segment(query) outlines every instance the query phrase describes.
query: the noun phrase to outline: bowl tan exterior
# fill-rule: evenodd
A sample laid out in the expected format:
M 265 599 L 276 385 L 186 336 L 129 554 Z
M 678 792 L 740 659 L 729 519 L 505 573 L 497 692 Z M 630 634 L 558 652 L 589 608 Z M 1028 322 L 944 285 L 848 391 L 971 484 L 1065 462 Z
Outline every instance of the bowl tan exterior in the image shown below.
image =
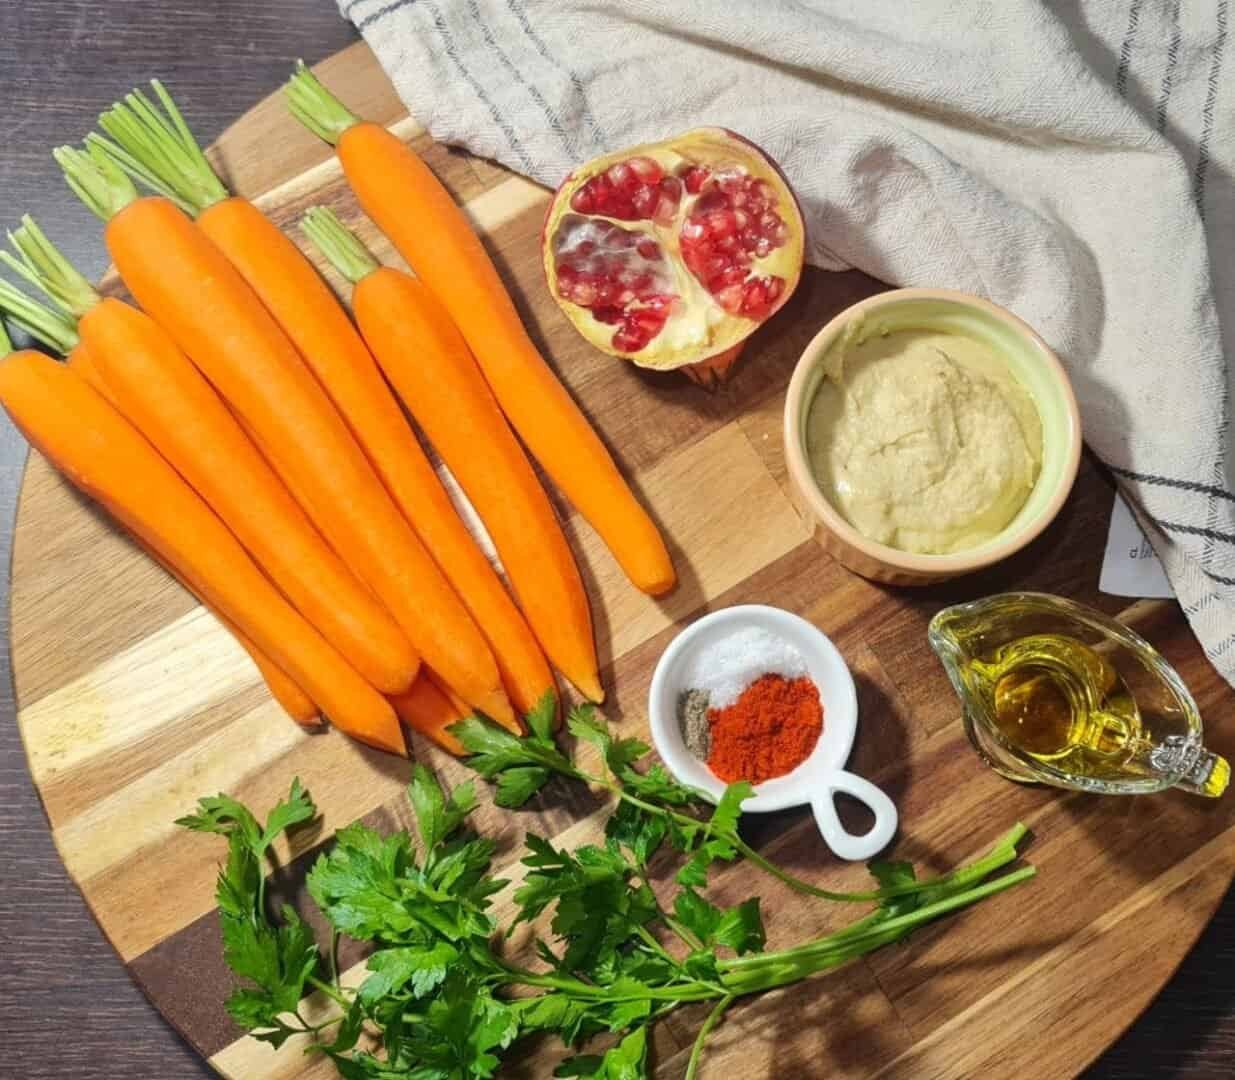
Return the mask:
M 1058 358 L 1033 329 L 1010 312 L 986 300 L 961 292 L 939 289 L 899 289 L 872 296 L 846 309 L 825 325 L 806 347 L 797 363 L 788 388 L 784 414 L 783 440 L 792 498 L 801 516 L 813 525 L 815 538 L 837 561 L 859 575 L 892 585 L 926 585 L 971 573 L 1001 561 L 1029 544 L 1054 520 L 1070 492 L 1078 470 L 1082 439 L 1079 413 L 1071 384 Z M 808 382 L 817 362 L 853 319 L 869 315 L 884 307 L 909 300 L 943 302 L 970 307 L 998 320 L 1026 342 L 1040 357 L 1069 415 L 1062 475 L 1043 510 L 995 544 L 946 555 L 923 555 L 904 551 L 869 540 L 857 531 L 827 500 L 812 474 L 801 433 L 810 401 L 806 400 Z

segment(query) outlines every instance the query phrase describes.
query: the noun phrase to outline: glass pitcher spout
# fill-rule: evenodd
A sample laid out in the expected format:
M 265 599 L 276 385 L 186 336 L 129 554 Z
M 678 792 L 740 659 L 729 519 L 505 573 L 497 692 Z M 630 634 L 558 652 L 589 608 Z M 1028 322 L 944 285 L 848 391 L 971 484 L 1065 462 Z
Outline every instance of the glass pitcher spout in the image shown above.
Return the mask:
M 1221 796 L 1226 790 L 1229 784 L 1231 769 L 1227 760 L 1221 756 L 1208 751 L 1202 750 L 1191 768 L 1173 785 L 1179 790 L 1206 797 L 1215 798 Z

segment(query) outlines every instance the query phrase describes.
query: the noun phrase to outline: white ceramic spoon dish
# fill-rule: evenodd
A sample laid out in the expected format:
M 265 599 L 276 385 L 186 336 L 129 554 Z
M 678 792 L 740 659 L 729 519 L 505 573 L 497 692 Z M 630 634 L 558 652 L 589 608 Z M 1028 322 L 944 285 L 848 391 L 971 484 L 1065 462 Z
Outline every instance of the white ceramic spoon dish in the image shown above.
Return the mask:
M 897 828 L 897 810 L 888 796 L 874 784 L 844 768 L 854 741 L 858 715 L 856 691 L 848 666 L 830 639 L 810 623 L 782 609 L 759 605 L 743 605 L 715 611 L 685 628 L 663 653 L 653 675 L 649 697 L 649 721 L 653 742 L 664 763 L 678 781 L 703 791 L 715 802 L 727 786 L 686 749 L 678 718 L 678 698 L 688 688 L 682 680 L 695 652 L 742 628 L 756 626 L 789 642 L 802 654 L 810 678 L 818 687 L 824 710 L 822 734 L 810 756 L 788 774 L 758 784 L 741 809 L 745 812 L 769 812 L 809 804 L 823 838 L 835 854 L 850 861 L 872 858 L 889 843 Z M 841 792 L 860 800 L 874 816 L 874 825 L 864 834 L 849 833 L 839 820 L 834 799 Z

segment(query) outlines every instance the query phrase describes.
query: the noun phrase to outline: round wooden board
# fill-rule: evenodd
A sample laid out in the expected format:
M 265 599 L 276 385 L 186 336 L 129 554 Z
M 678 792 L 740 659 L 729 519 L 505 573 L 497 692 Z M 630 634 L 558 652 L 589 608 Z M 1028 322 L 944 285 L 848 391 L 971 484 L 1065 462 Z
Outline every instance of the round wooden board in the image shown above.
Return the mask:
M 613 720 L 625 733 L 646 735 L 644 700 L 652 666 L 677 627 L 713 607 L 767 601 L 805 615 L 838 642 L 858 680 L 862 721 L 852 767 L 882 783 L 902 810 L 896 855 L 939 870 L 976 853 L 1018 818 L 1032 826 L 1037 880 L 844 970 L 734 1008 L 708 1047 L 704 1076 L 1062 1077 L 1075 1074 L 1123 1030 L 1168 978 L 1209 918 L 1235 872 L 1234 800 L 1208 803 L 1182 795 L 1106 800 L 1012 785 L 985 770 L 963 742 L 955 699 L 925 639 L 926 622 L 942 604 L 1015 587 L 1066 594 L 1122 616 L 1176 663 L 1208 716 L 1230 716 L 1235 696 L 1206 663 L 1176 604 L 1120 602 L 1095 591 L 1112 490 L 1088 459 L 1062 517 L 1032 548 L 990 573 L 926 591 L 886 590 L 846 573 L 819 548 L 786 499 L 779 432 L 783 391 L 796 355 L 821 323 L 880 285 L 858 274 L 808 273 L 792 303 L 756 341 L 730 386 L 711 396 L 676 378 L 650 379 L 589 349 L 562 320 L 543 288 L 537 243 L 546 192 L 494 165 L 436 145 L 409 119 L 367 48 L 359 44 L 321 65 L 326 78 L 358 112 L 394 125 L 438 172 L 482 229 L 538 339 L 666 528 L 682 575 L 679 589 L 659 605 L 632 591 L 587 525 L 561 506 L 591 593 Z M 151 1000 L 222 1075 L 250 1080 L 332 1075 L 292 1042 L 280 1052 L 238 1034 L 221 1007 L 230 982 L 221 960 L 212 884 L 221 845 L 171 825 L 199 796 L 225 789 L 257 808 L 269 806 L 300 775 L 324 812 L 324 831 L 287 852 L 277 891 L 295 900 L 307 865 L 331 831 L 359 817 L 384 828 L 403 824 L 407 763 L 368 751 L 334 732 L 310 738 L 277 713 L 245 657 L 211 618 L 32 454 L 20 502 L 13 557 L 12 644 L 21 733 L 61 856 L 108 937 Z M 308 204 L 332 204 L 389 260 L 390 250 L 361 219 L 331 155 L 270 99 L 235 123 L 214 152 L 226 178 L 289 229 Z M 484 805 L 476 824 L 499 837 L 508 876 L 518 875 L 517 842 L 528 828 L 573 844 L 596 836 L 602 809 L 582 791 L 565 789 L 518 815 Z M 862 887 L 866 872 L 829 855 L 804 811 L 751 819 L 751 838 L 776 858 L 823 886 Z M 740 871 L 717 875 L 720 898 L 761 893 L 772 947 L 782 947 L 836 926 L 851 914 Z M 699 1016 L 684 1014 L 657 1027 L 657 1076 L 680 1076 Z M 456 782 L 467 770 L 420 743 L 415 752 Z M 538 1077 L 551 1072 L 551 1047 L 516 1071 Z M 1232 755 L 1235 738 L 1231 725 L 1210 732 L 1216 750 Z

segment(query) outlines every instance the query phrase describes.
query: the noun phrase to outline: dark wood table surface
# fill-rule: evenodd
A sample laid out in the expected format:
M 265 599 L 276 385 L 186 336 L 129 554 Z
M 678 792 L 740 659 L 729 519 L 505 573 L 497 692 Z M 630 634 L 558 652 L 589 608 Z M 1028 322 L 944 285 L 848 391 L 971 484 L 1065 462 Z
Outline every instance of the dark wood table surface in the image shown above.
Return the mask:
M 64 187 L 48 155 L 49 147 L 79 138 L 103 108 L 139 80 L 158 74 L 171 86 L 198 134 L 208 139 L 285 78 L 295 57 L 313 62 L 351 43 L 356 35 L 329 0 L 0 0 L 0 228 L 10 227 L 23 210 L 34 214 L 84 271 L 100 273 L 106 264 L 99 226 Z M 59 863 L 26 764 L 15 725 L 6 646 L 0 683 L 0 1032 L 0 1077 L 153 1080 L 185 1080 L 212 1075 L 132 985 Z M 1235 891 L 1177 974 L 1143 1018 L 1086 1073 L 1088 1080 L 1176 1077 L 1210 1080 L 1235 1076 Z M 5 419 L 0 421 L 0 554 L 8 565 L 13 507 L 26 447 Z M 0 618 L 8 619 L 7 579 L 0 587 Z

